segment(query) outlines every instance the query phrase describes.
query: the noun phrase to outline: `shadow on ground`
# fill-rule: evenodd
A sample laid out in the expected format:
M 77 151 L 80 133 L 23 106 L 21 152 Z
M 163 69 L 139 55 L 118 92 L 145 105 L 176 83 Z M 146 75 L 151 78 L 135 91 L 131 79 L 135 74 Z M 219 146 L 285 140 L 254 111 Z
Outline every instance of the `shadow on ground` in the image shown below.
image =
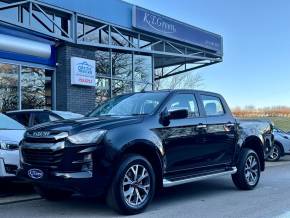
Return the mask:
M 6 197 L 18 195 L 24 195 L 33 194 L 34 192 L 33 186 L 29 184 L 21 181 L 2 180 L 0 180 L 0 198 L 2 197 Z
M 174 205 L 177 203 L 191 201 L 204 201 L 208 196 L 215 195 L 222 195 L 226 192 L 235 192 L 236 188 L 232 184 L 230 178 L 226 177 L 227 178 L 218 178 L 210 180 L 192 183 L 192 184 L 183 185 L 162 190 L 155 198 L 149 207 L 147 212 L 159 210 L 167 206 Z M 76 216 L 91 215 L 106 217 L 114 217 L 118 215 L 110 208 L 106 205 L 105 200 L 95 199 L 90 199 L 84 198 L 80 196 L 73 196 L 70 200 L 59 202 L 52 202 L 41 200 L 40 204 L 42 205 L 45 204 L 45 210 L 41 206 L 34 209 L 39 211 L 37 212 L 40 214 L 46 215 L 47 211 L 46 209 L 50 208 L 51 213 L 50 216 L 59 216 L 59 210 L 64 215 Z

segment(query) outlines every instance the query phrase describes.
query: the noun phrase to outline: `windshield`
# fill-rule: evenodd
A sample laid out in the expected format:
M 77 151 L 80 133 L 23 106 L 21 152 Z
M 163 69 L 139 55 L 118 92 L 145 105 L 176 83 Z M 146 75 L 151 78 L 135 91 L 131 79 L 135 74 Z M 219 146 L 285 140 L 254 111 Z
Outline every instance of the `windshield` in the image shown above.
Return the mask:
M 86 116 L 92 117 L 99 116 L 124 116 L 141 115 L 152 114 L 162 102 L 164 100 L 168 93 L 164 92 L 157 93 L 137 93 L 125 95 L 118 96 L 106 102 L 98 107 L 93 111 Z
M 17 130 L 24 130 L 25 128 L 25 127 L 21 125 L 21 124 L 14 120 L 3 114 L 0 114 L 0 129 L 4 129 Z

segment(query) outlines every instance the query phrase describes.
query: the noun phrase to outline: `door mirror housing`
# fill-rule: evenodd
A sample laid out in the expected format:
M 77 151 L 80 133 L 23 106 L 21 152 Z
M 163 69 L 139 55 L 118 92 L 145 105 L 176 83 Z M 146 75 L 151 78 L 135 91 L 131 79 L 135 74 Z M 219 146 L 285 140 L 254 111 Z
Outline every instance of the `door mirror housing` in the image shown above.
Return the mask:
M 188 118 L 189 113 L 187 109 L 176 109 L 168 111 L 168 115 L 170 120 L 179 119 L 183 119 Z
M 160 124 L 161 122 L 164 126 L 168 126 L 170 124 L 170 120 L 180 119 L 184 119 L 188 117 L 189 113 L 187 109 L 179 109 L 169 110 L 169 112 L 166 108 L 160 115 Z

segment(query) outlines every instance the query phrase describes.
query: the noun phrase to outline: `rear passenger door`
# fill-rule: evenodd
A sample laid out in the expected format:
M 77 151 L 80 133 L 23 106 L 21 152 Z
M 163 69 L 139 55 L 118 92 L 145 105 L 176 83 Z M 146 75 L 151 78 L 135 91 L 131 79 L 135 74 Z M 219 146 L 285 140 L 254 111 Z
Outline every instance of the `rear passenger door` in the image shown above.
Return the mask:
M 205 94 L 199 94 L 200 101 L 204 114 L 206 118 L 206 126 L 207 124 L 206 133 L 206 141 L 207 147 L 209 151 L 207 159 L 207 165 L 226 165 L 232 162 L 236 146 L 236 141 L 237 137 L 236 132 L 236 122 L 228 108 L 225 101 L 220 95 L 209 94 Z

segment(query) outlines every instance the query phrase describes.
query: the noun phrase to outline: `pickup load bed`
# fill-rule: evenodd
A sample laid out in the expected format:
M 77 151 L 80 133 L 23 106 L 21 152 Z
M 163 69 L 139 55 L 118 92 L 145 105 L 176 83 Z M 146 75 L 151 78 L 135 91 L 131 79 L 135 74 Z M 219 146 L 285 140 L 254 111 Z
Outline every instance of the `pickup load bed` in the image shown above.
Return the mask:
M 231 175 L 236 186 L 240 189 L 247 190 L 255 188 L 259 181 L 261 171 L 265 170 L 265 159 L 270 153 L 273 141 L 272 126 L 269 122 L 255 121 L 241 121 L 234 118 L 225 101 L 221 95 L 208 92 L 192 90 L 166 90 L 162 91 L 134 93 L 118 96 L 106 102 L 88 114 L 85 118 L 62 121 L 57 121 L 33 127 L 26 132 L 25 137 L 20 146 L 21 160 L 21 168 L 17 171 L 19 176 L 32 182 L 41 196 L 49 200 L 54 200 L 67 197 L 76 192 L 88 196 L 106 196 L 108 204 L 121 213 L 126 214 L 136 214 L 144 210 L 153 198 L 154 194 L 163 187 L 169 187 L 221 175 Z

